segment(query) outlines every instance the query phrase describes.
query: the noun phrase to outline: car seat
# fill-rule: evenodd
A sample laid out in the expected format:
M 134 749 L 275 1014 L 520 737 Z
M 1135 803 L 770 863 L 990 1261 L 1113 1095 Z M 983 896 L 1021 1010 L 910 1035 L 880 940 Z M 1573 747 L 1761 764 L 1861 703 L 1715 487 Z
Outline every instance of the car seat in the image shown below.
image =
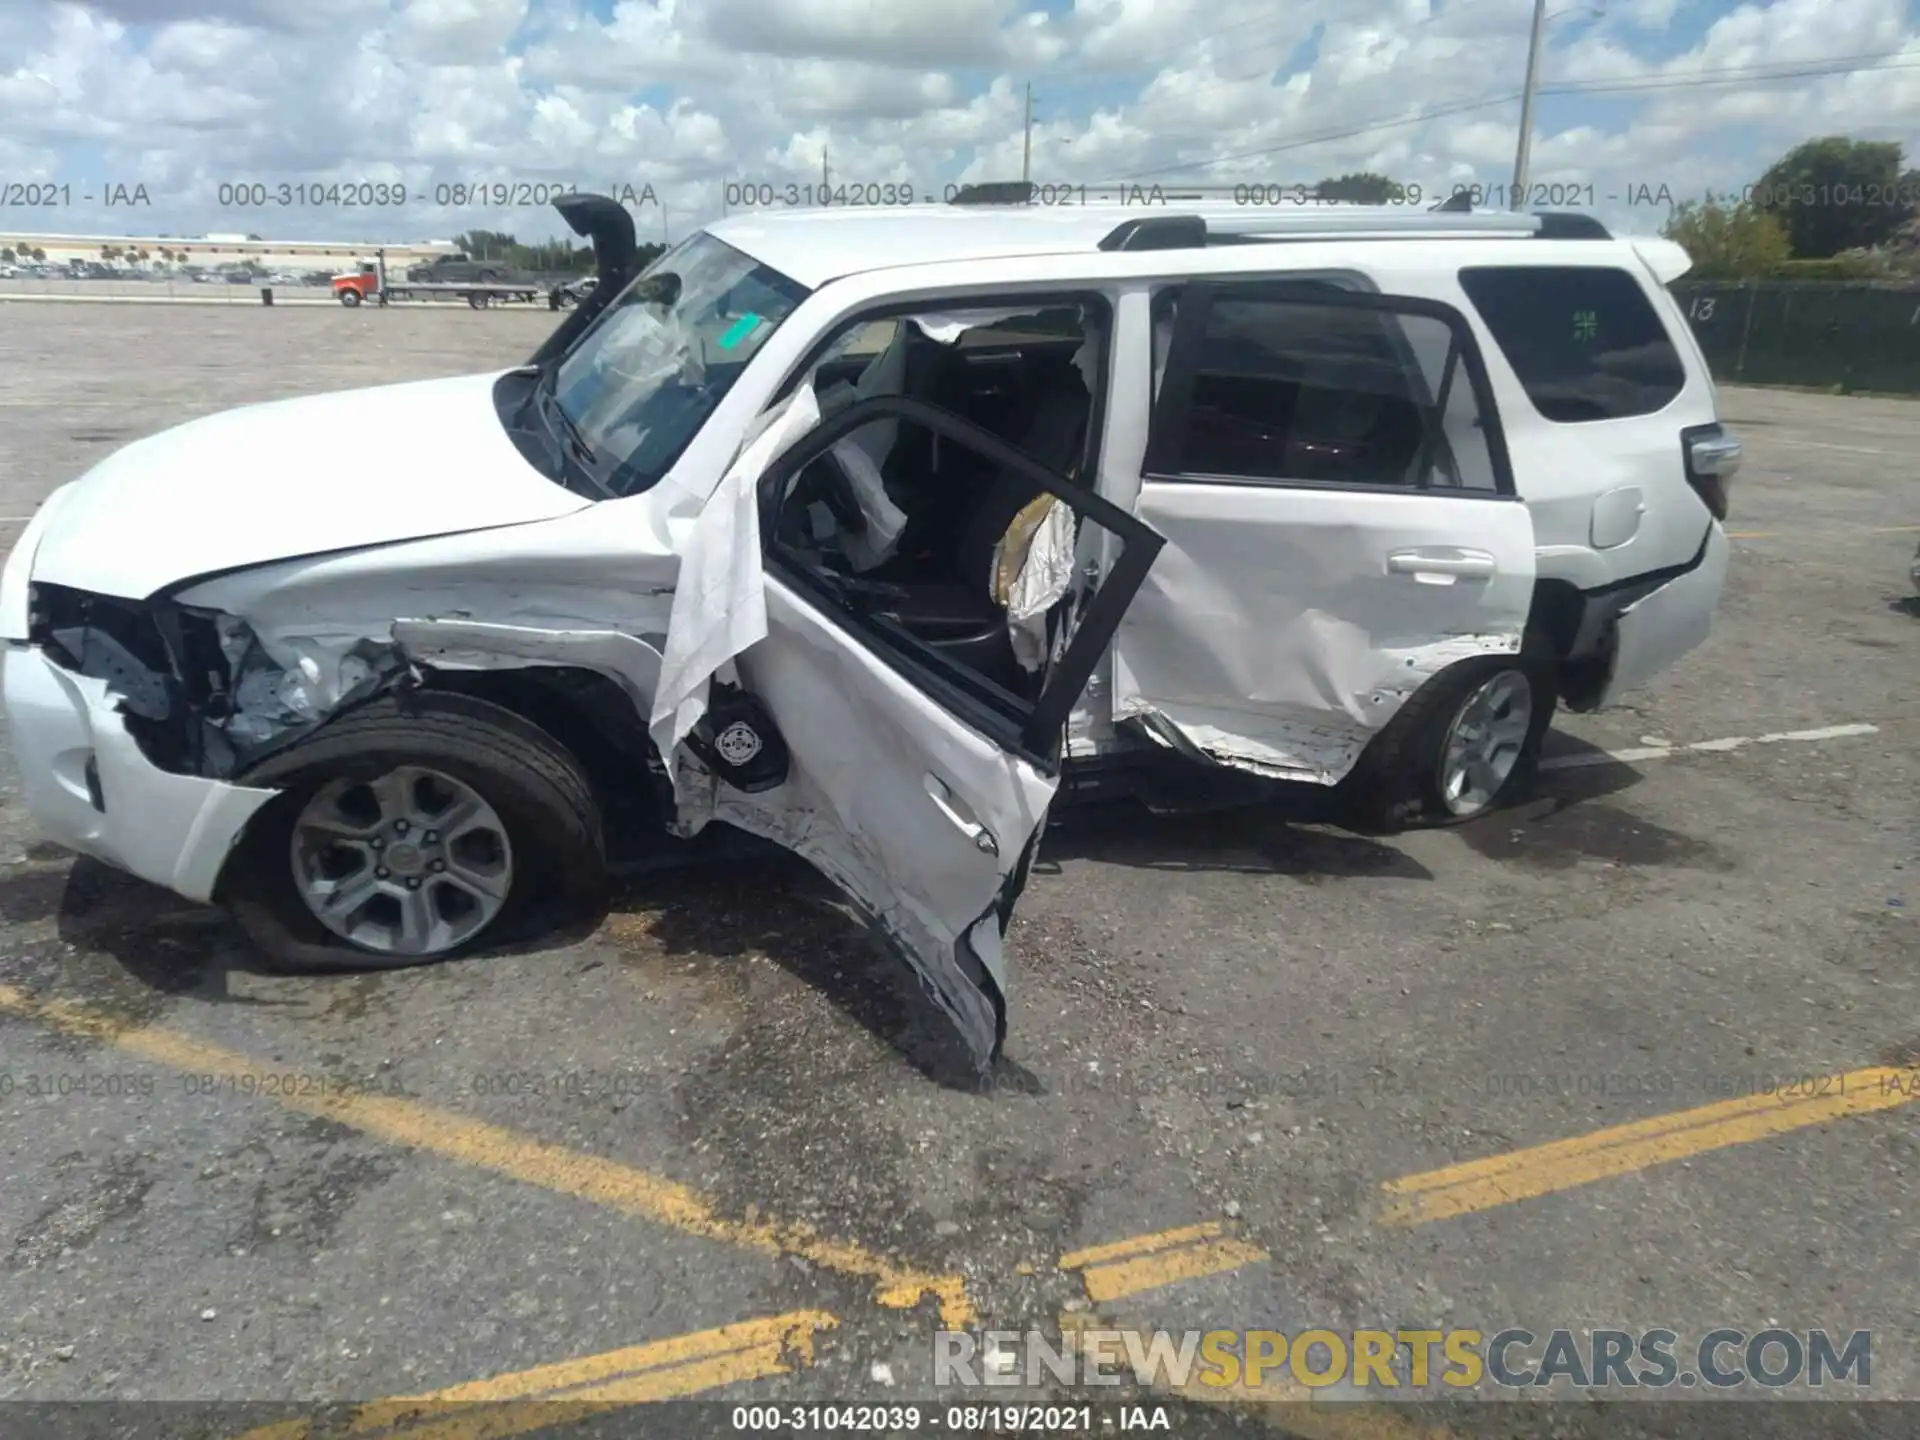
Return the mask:
M 913 633 L 969 667 L 1016 686 L 1022 673 L 1015 663 L 1004 610 L 992 598 L 994 550 L 1015 518 L 1042 490 L 1018 470 L 996 466 L 974 490 L 950 547 L 953 580 L 902 584 L 902 594 L 881 609 Z M 1014 443 L 1044 466 L 1061 473 L 1076 476 L 1083 455 L 1092 397 L 1073 365 L 1049 366 L 1024 431 Z

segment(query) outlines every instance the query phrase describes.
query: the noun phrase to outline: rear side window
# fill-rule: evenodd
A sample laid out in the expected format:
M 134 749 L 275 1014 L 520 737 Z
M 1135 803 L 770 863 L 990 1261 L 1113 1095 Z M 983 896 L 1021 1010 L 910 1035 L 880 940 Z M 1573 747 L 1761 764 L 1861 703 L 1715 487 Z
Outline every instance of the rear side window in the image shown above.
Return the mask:
M 1316 282 L 1205 286 L 1191 302 L 1172 289 L 1155 297 L 1155 406 L 1147 467 L 1159 478 L 1258 483 L 1499 491 L 1502 487 L 1459 341 L 1467 332 L 1455 311 L 1451 322 L 1409 300 L 1361 296 Z M 1172 337 L 1185 317 L 1183 354 Z M 1162 394 L 1161 376 L 1174 372 L 1170 390 Z
M 1534 406 L 1551 422 L 1576 423 L 1649 415 L 1667 406 L 1684 388 L 1686 376 L 1682 361 L 1653 306 L 1633 275 L 1615 267 L 1471 267 L 1460 271 L 1461 284 L 1487 324 Z

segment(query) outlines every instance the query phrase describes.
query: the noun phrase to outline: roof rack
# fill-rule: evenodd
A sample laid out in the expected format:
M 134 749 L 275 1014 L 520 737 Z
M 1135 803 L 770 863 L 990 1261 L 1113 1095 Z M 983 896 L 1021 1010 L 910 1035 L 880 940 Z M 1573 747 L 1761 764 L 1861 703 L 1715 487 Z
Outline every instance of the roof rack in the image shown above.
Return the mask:
M 1401 211 L 1354 204 L 1306 210 L 1294 214 L 1252 213 L 1167 214 L 1122 221 L 1098 243 L 1102 251 L 1200 248 L 1214 240 L 1279 240 L 1320 238 L 1363 239 L 1392 238 L 1612 238 L 1599 222 L 1583 215 L 1541 215 L 1500 211 L 1460 212 Z

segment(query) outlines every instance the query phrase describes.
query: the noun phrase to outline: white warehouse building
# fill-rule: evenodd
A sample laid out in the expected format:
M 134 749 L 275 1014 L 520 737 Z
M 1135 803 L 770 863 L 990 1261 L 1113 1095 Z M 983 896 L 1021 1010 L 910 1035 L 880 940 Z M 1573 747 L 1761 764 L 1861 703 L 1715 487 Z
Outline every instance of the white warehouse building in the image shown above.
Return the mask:
M 44 233 L 0 230 L 0 253 L 10 249 L 18 260 L 44 256 L 45 263 L 64 266 L 74 260 L 102 261 L 145 268 L 191 265 L 210 270 L 250 262 L 270 271 L 325 271 L 330 273 L 351 270 L 384 248 L 389 266 L 397 270 L 457 250 L 451 240 L 379 244 L 371 241 L 294 241 L 251 238 L 244 234 L 210 234 L 199 236 L 145 236 Z

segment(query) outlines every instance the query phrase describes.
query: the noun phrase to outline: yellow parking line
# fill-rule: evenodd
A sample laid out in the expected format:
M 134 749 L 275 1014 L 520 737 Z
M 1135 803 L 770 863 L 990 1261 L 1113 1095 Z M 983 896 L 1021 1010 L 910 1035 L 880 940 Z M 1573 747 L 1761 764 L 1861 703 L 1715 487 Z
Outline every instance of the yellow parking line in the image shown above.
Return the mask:
M 829 1270 L 875 1282 L 877 1303 L 892 1308 L 911 1308 L 927 1295 L 936 1299 L 945 1328 L 963 1328 L 975 1318 L 962 1275 L 934 1274 L 905 1267 L 861 1245 L 824 1236 L 805 1223 L 731 1219 L 718 1214 L 713 1200 L 690 1187 L 608 1159 L 574 1151 L 460 1114 L 386 1096 L 351 1093 L 289 1093 L 275 1081 L 286 1070 L 164 1028 L 129 1027 L 100 1012 L 68 1002 L 37 999 L 13 987 L 0 984 L 0 1010 L 33 1019 L 64 1032 L 110 1044 L 150 1062 L 192 1075 L 219 1075 L 223 1088 L 256 1094 L 295 1111 L 320 1116 L 395 1143 L 493 1171 L 526 1183 L 660 1223 L 683 1233 L 772 1255 L 793 1254 Z
M 1752 539 L 1778 538 L 1778 532 L 1727 532 L 1726 538 L 1735 540 Z
M 1090 1300 L 1099 1303 L 1189 1279 L 1225 1272 L 1268 1258 L 1265 1249 L 1223 1234 L 1224 1227 L 1217 1222 L 1208 1222 L 1091 1247 L 1063 1255 L 1057 1263 L 1061 1270 L 1079 1270 Z
M 1121 1259 L 1221 1235 L 1225 1228 L 1220 1222 L 1206 1222 L 1189 1226 L 1141 1235 L 1075 1251 L 1061 1256 L 1058 1262 L 1059 1268 L 1070 1270 Z
M 1784 1098 L 1778 1095 L 1745 1096 L 1390 1181 L 1382 1187 L 1389 1199 L 1378 1221 L 1389 1226 L 1415 1226 L 1507 1204 L 1845 1117 L 1894 1107 L 1920 1099 L 1920 1071 L 1877 1066 L 1832 1076 L 1824 1092 Z
M 467 1383 L 421 1395 L 397 1397 L 361 1406 L 349 1416 L 347 1436 L 391 1436 L 395 1440 L 491 1440 L 567 1423 L 613 1409 L 687 1396 L 812 1365 L 814 1332 L 838 1326 L 838 1319 L 826 1311 L 806 1310 L 749 1321 Z M 250 1430 L 235 1440 L 310 1440 L 313 1421 L 295 1418 Z

